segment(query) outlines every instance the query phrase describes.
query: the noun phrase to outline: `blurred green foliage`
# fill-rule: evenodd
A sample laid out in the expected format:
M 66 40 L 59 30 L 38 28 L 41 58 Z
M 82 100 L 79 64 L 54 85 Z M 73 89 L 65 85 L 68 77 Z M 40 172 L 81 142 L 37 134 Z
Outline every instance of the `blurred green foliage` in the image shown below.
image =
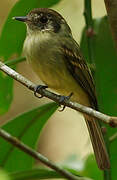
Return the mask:
M 58 106 L 56 103 L 50 103 L 48 104 L 47 104 L 27 112 L 20 115 L 6 124 L 2 128 L 14 136 L 21 140 L 26 144 L 33 148 L 35 148 L 37 141 L 39 138 L 41 132 L 45 124 L 51 115 L 54 113 Z M 9 172 L 15 171 L 26 170 L 32 167 L 34 163 L 34 159 L 25 153 L 18 149 L 13 146 L 1 138 L 0 139 L 0 146 L 1 146 L 0 150 L 0 154 L 2 154 L 2 156 L 0 158 L 0 165 L 6 169 L 4 170 L 11 171 Z
M 89 155 L 87 158 L 86 163 L 85 161 L 85 166 L 83 170 L 83 171 L 80 172 L 81 175 L 92 178 L 94 180 L 103 180 L 103 172 L 99 170 L 99 168 L 97 166 L 94 155 Z
M 94 20 L 94 27 L 95 35 L 93 38 L 93 54 L 95 67 L 94 80 L 95 78 L 96 89 L 98 100 L 99 110 L 104 113 L 114 116 L 117 116 L 117 79 L 116 81 L 117 73 L 117 55 L 114 46 L 107 17 L 102 17 L 102 18 Z M 114 180 L 116 173 L 117 158 L 116 153 L 117 141 L 115 141 L 111 144 L 109 144 L 109 148 L 110 154 L 111 165 L 112 179 Z M 87 43 L 86 30 L 84 30 L 82 36 L 81 43 L 81 47 L 83 54 L 89 63 L 89 59 Z M 116 131 L 117 130 L 105 125 L 102 126 L 106 126 L 107 132 L 107 138 L 111 137 Z
M 7 112 L 10 106 L 13 99 L 13 80 L 14 79 L 10 78 L 2 72 L 0 72 L 0 115 L 1 115 Z
M 0 180 L 11 180 L 11 179 L 6 172 L 1 169 L 0 170 Z

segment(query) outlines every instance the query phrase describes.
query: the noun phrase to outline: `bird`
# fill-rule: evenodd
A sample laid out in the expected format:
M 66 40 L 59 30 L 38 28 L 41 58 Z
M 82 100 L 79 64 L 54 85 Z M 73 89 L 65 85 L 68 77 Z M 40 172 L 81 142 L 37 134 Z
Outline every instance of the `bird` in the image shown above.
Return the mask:
M 97 110 L 98 110 L 98 107 L 96 93 L 94 82 L 91 72 L 85 60 L 78 44 L 74 39 L 72 33 L 71 29 L 64 18 L 60 14 L 54 10 L 47 8 L 37 8 L 32 10 L 25 16 L 18 16 L 13 18 L 17 20 L 25 23 L 27 28 L 27 33 L 23 48 L 27 60 L 29 64 L 46 86 L 67 98 L 69 93 L 73 93 L 70 99 L 74 101 Z M 98 120 L 95 118 L 85 114 L 83 114 L 89 133 L 93 148 L 98 167 L 102 170 L 110 169 L 110 162 L 107 149 L 105 143 L 102 131 Z

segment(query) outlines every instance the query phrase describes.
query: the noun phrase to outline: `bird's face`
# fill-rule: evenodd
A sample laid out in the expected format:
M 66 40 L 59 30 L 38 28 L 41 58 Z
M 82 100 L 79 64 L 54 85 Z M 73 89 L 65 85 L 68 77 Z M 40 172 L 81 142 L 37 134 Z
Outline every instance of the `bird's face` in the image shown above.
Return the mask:
M 29 14 L 27 16 L 15 17 L 16 20 L 22 21 L 26 23 L 27 27 L 27 28 L 28 33 L 39 32 L 43 32 L 41 31 L 45 32 L 45 31 L 57 33 L 66 33 L 64 32 L 71 34 L 71 31 L 68 25 L 63 17 L 58 13 L 53 10 L 45 8 L 38 8 L 36 9 L 35 9 L 29 12 Z

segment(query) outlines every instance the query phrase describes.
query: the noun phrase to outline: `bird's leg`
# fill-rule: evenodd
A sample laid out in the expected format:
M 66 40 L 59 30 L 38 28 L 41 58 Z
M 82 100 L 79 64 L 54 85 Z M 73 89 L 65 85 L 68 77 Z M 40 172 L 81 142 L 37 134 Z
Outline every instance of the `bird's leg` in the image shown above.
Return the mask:
M 72 92 L 67 96 L 60 96 L 59 102 L 60 108 L 62 106 L 61 103 L 62 103 L 69 100 L 73 94 L 73 92 Z M 59 108 L 59 112 L 65 111 L 64 110 L 66 106 L 64 104 L 63 106 L 60 110 Z
M 39 90 L 45 89 L 49 87 L 45 85 L 37 85 L 36 87 L 35 85 L 34 91 L 34 95 L 39 98 L 42 98 L 43 96 L 44 95 L 39 95 L 41 96 L 37 95 L 37 92 L 39 92 Z

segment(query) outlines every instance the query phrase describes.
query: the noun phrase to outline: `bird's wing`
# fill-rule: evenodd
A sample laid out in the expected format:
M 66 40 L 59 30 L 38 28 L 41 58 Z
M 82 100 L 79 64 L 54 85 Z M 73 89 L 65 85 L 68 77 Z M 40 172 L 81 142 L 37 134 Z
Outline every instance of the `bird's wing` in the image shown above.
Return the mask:
M 90 71 L 87 65 L 79 51 L 79 47 L 76 42 L 72 45 L 74 46 L 69 46 L 72 47 L 72 49 L 68 47 L 68 46 L 67 42 L 66 45 L 62 45 L 62 50 L 61 48 L 64 57 L 65 63 L 69 71 L 74 78 L 77 82 L 89 96 L 89 99 L 94 107 L 97 109 L 97 102 L 95 92 L 95 88 L 92 76 Z M 76 48 L 73 49 L 73 47 L 74 47 Z
M 62 50 L 61 48 L 62 54 L 63 57 L 64 55 L 64 60 L 68 70 L 76 81 L 88 95 L 89 97 L 90 102 L 93 108 L 97 109 L 97 102 L 95 92 L 95 87 L 94 85 L 92 76 L 90 71 L 84 59 L 80 53 L 80 49 L 76 42 L 75 41 L 71 39 L 71 40 L 69 43 L 67 39 L 65 45 L 62 45 Z M 89 132 L 93 147 L 95 154 L 96 159 L 98 164 L 98 167 L 101 169 L 106 169 L 110 168 L 110 163 L 107 150 L 104 141 L 102 132 L 100 128 L 99 122 L 98 120 L 93 118 L 94 117 L 90 117 L 90 120 L 88 115 L 84 115 L 85 119 Z M 63 42 L 65 42 L 64 40 Z

